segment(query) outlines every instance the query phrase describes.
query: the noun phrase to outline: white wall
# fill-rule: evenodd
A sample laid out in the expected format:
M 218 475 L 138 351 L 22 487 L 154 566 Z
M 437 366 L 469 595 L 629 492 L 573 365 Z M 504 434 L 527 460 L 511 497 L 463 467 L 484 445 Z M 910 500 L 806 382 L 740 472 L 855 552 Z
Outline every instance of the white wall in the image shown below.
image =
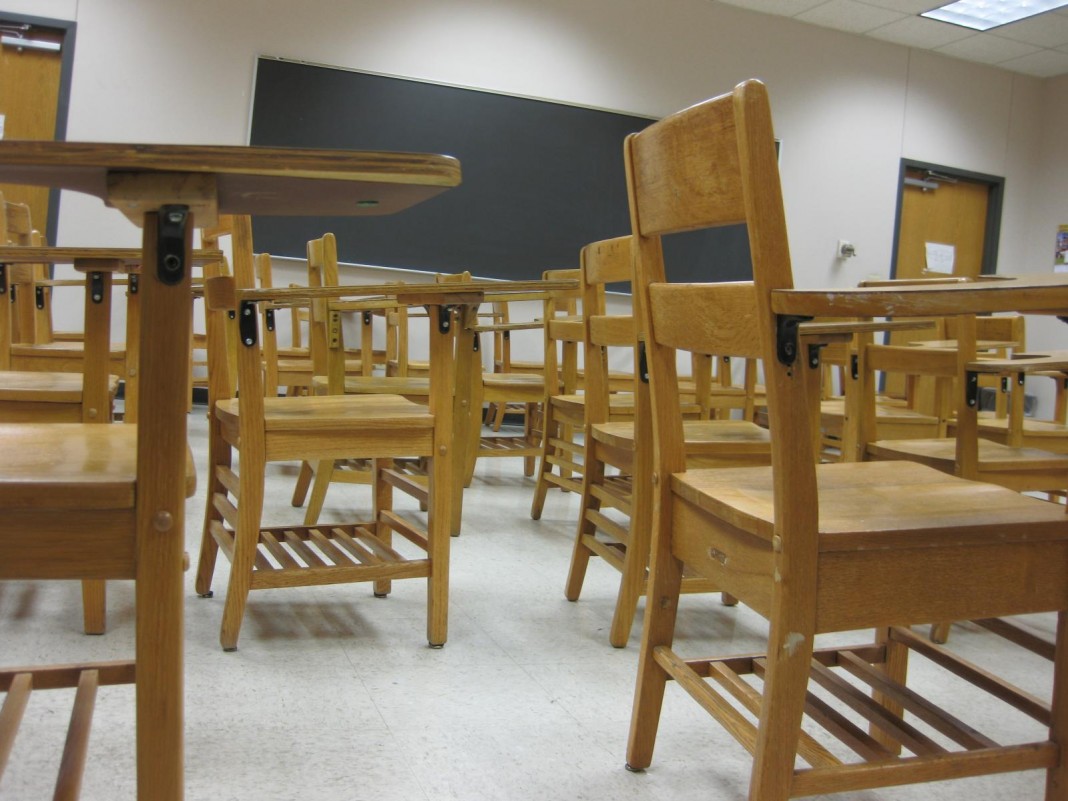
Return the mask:
M 892 246 L 899 160 L 906 157 L 1005 177 L 1006 187 L 999 269 L 1004 272 L 1051 268 L 1053 227 L 1068 220 L 1068 172 L 1061 145 L 1068 116 L 1068 79 L 1042 80 L 702 0 L 356 0 L 265 0 L 256 3 L 233 0 L 0 0 L 0 10 L 76 20 L 78 28 L 68 130 L 69 139 L 230 144 L 245 144 L 255 57 L 266 54 L 659 116 L 730 88 L 741 79 L 758 76 L 770 86 L 778 136 L 783 143 L 781 164 L 796 279 L 799 285 L 851 284 L 864 277 L 888 275 Z M 138 232 L 97 200 L 64 193 L 58 237 L 63 244 L 137 244 Z M 842 264 L 833 258 L 838 238 L 853 240 L 859 256 Z

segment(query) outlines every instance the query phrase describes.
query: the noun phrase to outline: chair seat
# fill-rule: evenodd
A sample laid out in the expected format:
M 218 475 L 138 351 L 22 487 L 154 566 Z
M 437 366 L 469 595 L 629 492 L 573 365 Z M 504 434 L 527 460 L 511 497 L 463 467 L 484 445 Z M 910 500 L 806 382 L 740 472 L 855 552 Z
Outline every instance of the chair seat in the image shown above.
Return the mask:
M 500 389 L 504 390 L 527 389 L 542 391 L 544 386 L 544 376 L 530 373 L 483 373 L 483 384 L 486 389 Z
M 32 401 L 42 403 L 80 403 L 82 399 L 83 377 L 81 373 L 62 372 L 0 371 L 0 401 Z M 109 376 L 109 392 L 113 395 L 117 392 L 119 381 L 118 376 Z
M 430 389 L 429 376 L 350 376 L 345 379 L 344 387 L 347 394 L 356 395 L 364 394 L 373 395 L 399 395 L 407 398 L 412 396 L 425 397 L 429 395 Z M 312 380 L 312 385 L 315 390 L 323 392 L 327 391 L 328 383 L 326 377 L 317 376 Z
M 81 358 L 84 353 L 84 341 L 61 340 L 47 343 L 34 344 L 28 343 L 20 343 L 12 344 L 11 349 L 12 356 L 52 355 L 58 358 L 67 355 Z M 126 349 L 124 343 L 112 343 L 109 351 L 111 359 L 125 358 Z
M 571 412 L 582 416 L 585 405 L 585 394 L 552 395 L 550 399 L 552 404 L 567 412 Z M 613 393 L 609 398 L 610 415 L 622 415 L 633 416 L 635 407 L 633 393 Z
M 1062 506 L 1026 496 L 993 484 L 965 480 L 922 465 L 887 461 L 825 464 L 817 467 L 820 551 L 852 551 L 912 547 L 1000 544 L 1015 541 L 1068 540 L 1068 523 Z M 689 471 L 672 476 L 672 490 L 688 502 L 743 531 L 771 542 L 774 524 L 772 473 L 766 466 Z
M 978 468 L 981 473 L 988 470 L 1010 470 L 1015 469 L 1036 471 L 1051 470 L 1063 470 L 1068 477 L 1068 454 L 1059 454 L 1034 448 L 1009 446 L 981 438 L 978 442 Z M 868 444 L 868 453 L 881 459 L 908 459 L 948 472 L 953 473 L 956 457 L 956 440 L 952 438 L 939 439 L 879 440 Z
M 134 508 L 137 440 L 137 426 L 133 424 L 22 423 L 18 424 L 0 424 L 0 451 L 22 454 L 16 466 L 8 460 L 0 460 L 0 506 L 8 510 L 130 509 Z M 195 493 L 196 475 L 191 452 L 187 447 L 186 470 L 186 496 L 190 497 Z
M 734 420 L 683 420 L 683 431 L 687 455 L 724 455 L 765 454 L 770 452 L 770 435 L 768 430 L 748 421 Z M 592 425 L 592 436 L 597 440 L 613 447 L 634 449 L 634 427 L 632 422 L 624 421 Z
M 398 395 L 368 395 L 315 396 L 291 398 L 266 398 L 264 402 L 265 430 L 315 430 L 336 429 L 340 426 L 350 426 L 363 430 L 401 427 L 405 429 L 433 429 L 434 416 L 429 413 L 426 406 L 412 402 Z M 216 404 L 216 414 L 224 422 L 236 423 L 239 416 L 237 399 L 230 399 Z
M 288 374 L 305 374 L 309 376 L 313 373 L 313 366 L 310 359 L 292 358 L 280 358 L 278 361 L 278 369 L 279 373 Z M 362 361 L 359 359 L 346 359 L 345 364 L 346 373 L 354 372 L 357 373 L 362 369 Z

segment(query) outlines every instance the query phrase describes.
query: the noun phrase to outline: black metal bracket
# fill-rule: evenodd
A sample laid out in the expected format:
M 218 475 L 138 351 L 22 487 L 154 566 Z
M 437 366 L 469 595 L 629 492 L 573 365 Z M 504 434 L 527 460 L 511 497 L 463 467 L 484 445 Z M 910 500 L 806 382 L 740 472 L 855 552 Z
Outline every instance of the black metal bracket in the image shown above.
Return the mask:
M 371 325 L 372 321 L 373 315 L 371 311 L 364 311 L 362 319 L 364 325 Z
M 168 285 L 179 284 L 185 276 L 187 255 L 185 251 L 185 237 L 187 225 L 189 221 L 189 207 L 184 205 L 169 205 L 161 207 L 158 217 L 158 234 L 157 249 L 158 253 L 157 274 L 161 282 Z
M 45 307 L 45 288 L 42 286 L 35 286 L 35 305 L 38 310 L 43 310 Z
M 451 321 L 453 313 L 456 307 L 452 305 L 441 305 L 439 308 L 438 328 L 440 333 L 445 334 L 449 333 L 452 329 Z M 430 313 L 430 306 L 425 306 L 428 313 Z M 478 349 L 476 334 L 476 344 L 475 349 Z
M 978 402 L 979 388 L 978 373 L 974 371 L 967 371 L 965 375 L 966 379 L 965 392 L 965 399 L 968 406 L 973 408 L 977 406 Z
M 809 316 L 791 315 L 778 315 L 776 319 L 776 351 L 779 362 L 788 367 L 793 365 L 797 357 L 799 330 L 799 324 L 813 319 Z
M 6 264 L 0 263 L 0 295 L 6 295 L 8 290 L 7 275 Z
M 265 326 L 267 330 L 273 332 L 275 329 L 275 310 L 270 308 L 265 310 L 264 314 L 265 322 Z
M 239 314 L 238 325 L 241 342 L 247 347 L 251 347 L 256 345 L 258 340 L 258 333 L 256 305 L 253 301 L 244 300 L 239 303 Z
M 810 368 L 815 369 L 819 368 L 820 364 L 820 352 L 826 343 L 813 343 L 808 346 L 808 364 Z
M 639 341 L 638 346 L 638 376 L 640 381 L 647 384 L 649 383 L 650 376 L 649 372 L 646 345 L 644 341 Z
M 504 341 L 510 341 L 510 331 L 506 330 L 502 332 Z
M 1024 372 L 1017 372 L 1017 384 L 1020 388 L 1025 386 L 1025 377 L 1026 377 Z
M 100 272 L 91 272 L 89 276 L 90 282 L 90 297 L 93 303 L 100 304 L 104 302 L 104 285 L 103 274 Z
M 130 295 L 137 295 L 139 291 L 140 275 L 136 273 L 131 273 L 128 277 L 128 291 Z
M 859 356 L 856 354 L 851 354 L 850 359 L 850 375 L 852 380 L 859 380 Z

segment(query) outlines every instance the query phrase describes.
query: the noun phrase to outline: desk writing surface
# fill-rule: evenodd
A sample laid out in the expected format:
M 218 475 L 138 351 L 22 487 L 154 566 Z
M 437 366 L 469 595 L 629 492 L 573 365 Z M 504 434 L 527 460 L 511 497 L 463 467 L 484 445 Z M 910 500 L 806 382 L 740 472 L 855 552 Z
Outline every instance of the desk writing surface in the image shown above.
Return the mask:
M 182 180 L 198 176 L 212 178 L 220 214 L 346 216 L 391 214 L 418 203 L 461 183 L 460 165 L 456 159 L 444 155 L 366 151 L 342 151 L 230 146 L 113 144 L 10 140 L 0 141 L 0 182 L 30 184 L 78 191 L 108 200 L 115 178 L 147 174 L 175 180 L 176 196 Z

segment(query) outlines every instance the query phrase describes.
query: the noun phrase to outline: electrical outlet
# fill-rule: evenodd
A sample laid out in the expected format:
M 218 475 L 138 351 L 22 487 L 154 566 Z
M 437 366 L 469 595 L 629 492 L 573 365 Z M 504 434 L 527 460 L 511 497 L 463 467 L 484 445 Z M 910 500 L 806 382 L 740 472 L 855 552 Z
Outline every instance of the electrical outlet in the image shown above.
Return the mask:
M 844 259 L 851 258 L 856 256 L 856 250 L 854 245 L 849 241 L 840 239 L 837 243 L 836 256 L 840 259 Z

